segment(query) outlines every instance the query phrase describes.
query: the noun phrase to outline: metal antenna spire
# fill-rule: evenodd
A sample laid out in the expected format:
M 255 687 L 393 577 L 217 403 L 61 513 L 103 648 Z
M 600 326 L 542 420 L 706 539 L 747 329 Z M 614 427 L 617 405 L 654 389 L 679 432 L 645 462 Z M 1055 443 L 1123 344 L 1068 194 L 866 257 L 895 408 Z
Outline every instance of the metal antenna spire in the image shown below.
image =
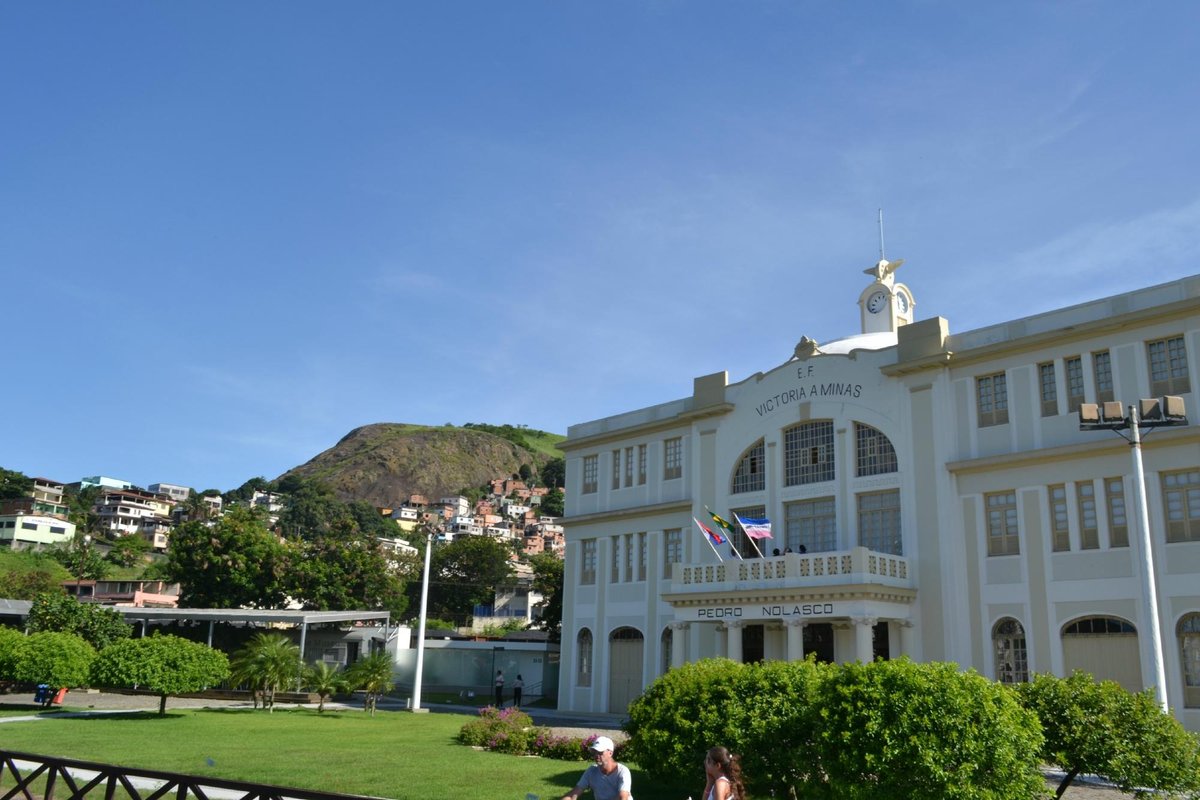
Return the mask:
M 879 236 L 880 244 L 880 260 L 885 262 L 884 247 L 883 218 L 882 208 L 878 208 L 878 215 Z

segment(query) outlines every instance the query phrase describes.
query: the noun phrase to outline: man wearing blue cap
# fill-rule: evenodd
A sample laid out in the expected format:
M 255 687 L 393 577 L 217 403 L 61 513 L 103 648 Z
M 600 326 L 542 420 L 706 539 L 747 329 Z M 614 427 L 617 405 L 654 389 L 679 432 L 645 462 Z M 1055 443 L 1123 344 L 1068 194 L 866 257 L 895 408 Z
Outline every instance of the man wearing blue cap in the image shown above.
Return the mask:
M 586 770 L 575 787 L 559 800 L 576 800 L 585 791 L 591 788 L 595 800 L 632 800 L 631 789 L 631 774 L 627 767 L 615 761 L 613 757 L 614 744 L 611 738 L 604 736 L 598 736 L 590 747 L 596 762 Z

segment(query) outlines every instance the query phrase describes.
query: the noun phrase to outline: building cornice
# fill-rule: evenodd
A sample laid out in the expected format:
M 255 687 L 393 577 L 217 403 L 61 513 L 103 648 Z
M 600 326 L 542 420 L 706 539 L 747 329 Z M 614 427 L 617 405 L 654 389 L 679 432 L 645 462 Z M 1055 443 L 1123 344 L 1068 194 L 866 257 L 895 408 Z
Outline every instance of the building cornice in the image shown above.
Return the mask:
M 1046 464 L 1048 462 L 1074 460 L 1119 452 L 1129 446 L 1128 442 L 1113 434 L 1108 438 L 1083 443 L 949 462 L 945 465 L 948 472 L 958 475 L 965 475 L 1004 469 Z M 1200 443 L 1200 426 L 1190 425 L 1186 427 L 1160 429 L 1141 441 L 1143 449 L 1151 451 L 1179 445 Z M 1098 430 L 1094 435 L 1101 436 Z
M 569 526 L 617 521 L 638 517 L 685 511 L 691 513 L 693 502 L 689 499 L 678 501 L 649 505 L 636 506 L 622 509 L 615 509 L 588 514 L 559 518 L 559 522 L 565 526 Z
M 692 592 L 665 592 L 660 597 L 676 608 L 718 606 L 797 604 L 832 601 L 872 600 L 886 602 L 911 603 L 917 596 L 917 589 L 872 584 L 854 583 L 850 584 L 811 586 L 787 586 L 746 589 L 716 589 L 712 591 Z
M 587 436 L 562 441 L 557 446 L 560 451 L 566 452 L 599 446 L 636 436 L 643 436 L 688 424 L 704 419 L 728 414 L 736 408 L 734 404 L 726 402 L 680 413 L 668 419 L 651 421 Z

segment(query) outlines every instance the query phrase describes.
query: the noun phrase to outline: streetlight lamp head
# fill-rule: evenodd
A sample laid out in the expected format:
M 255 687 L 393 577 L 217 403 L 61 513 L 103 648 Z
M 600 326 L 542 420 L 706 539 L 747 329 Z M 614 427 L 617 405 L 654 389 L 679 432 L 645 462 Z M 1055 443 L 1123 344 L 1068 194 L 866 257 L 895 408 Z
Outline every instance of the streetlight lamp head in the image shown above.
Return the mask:
M 1105 422 L 1124 422 L 1125 418 L 1122 403 L 1119 401 L 1107 401 L 1102 404 L 1102 413 Z
M 1174 421 L 1179 420 L 1183 420 L 1186 424 L 1186 411 L 1183 397 L 1178 396 L 1164 396 L 1161 400 L 1163 413 L 1166 419 Z
M 1099 404 L 1091 403 L 1081 403 L 1078 410 L 1079 420 L 1080 426 L 1089 425 L 1097 425 L 1100 421 Z
M 1139 399 L 1139 419 L 1147 421 L 1157 421 L 1162 419 L 1163 413 L 1162 405 L 1158 399 Z

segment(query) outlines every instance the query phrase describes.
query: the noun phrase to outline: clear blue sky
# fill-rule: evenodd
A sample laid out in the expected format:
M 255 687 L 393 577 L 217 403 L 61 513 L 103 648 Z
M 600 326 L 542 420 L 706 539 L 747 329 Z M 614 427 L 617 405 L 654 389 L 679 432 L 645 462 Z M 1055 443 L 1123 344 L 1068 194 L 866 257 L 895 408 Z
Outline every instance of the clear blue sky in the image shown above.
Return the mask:
M 783 362 L 803 334 L 822 341 L 858 332 L 857 296 L 877 255 L 876 208 L 884 207 L 888 257 L 907 259 L 898 276 L 915 292 L 918 318 L 943 315 L 957 332 L 1195 273 L 1200 214 L 1200 73 L 1195 62 L 1200 3 L 488 2 L 13 2 L 0 5 L 0 287 L 9 342 L 0 412 L 0 466 L 67 482 L 94 474 L 227 490 L 258 474 L 271 478 L 323 451 L 356 426 L 377 422 L 524 424 L 565 434 L 568 425 L 690 394 L 692 377 L 727 368 L 733 381 Z

